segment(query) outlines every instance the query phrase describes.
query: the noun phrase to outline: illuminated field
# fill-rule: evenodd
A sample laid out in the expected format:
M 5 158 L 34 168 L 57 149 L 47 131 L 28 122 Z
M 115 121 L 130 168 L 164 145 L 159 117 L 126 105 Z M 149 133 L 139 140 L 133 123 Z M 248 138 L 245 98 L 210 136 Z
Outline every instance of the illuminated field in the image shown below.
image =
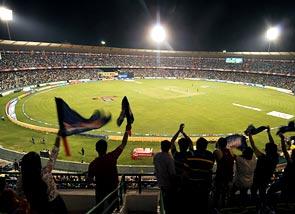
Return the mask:
M 72 107 L 87 118 L 96 109 L 103 109 L 112 113 L 113 119 L 108 125 L 94 133 L 118 135 L 123 128 L 116 126 L 116 119 L 120 111 L 121 99 L 124 95 L 128 96 L 135 118 L 133 129 L 134 134 L 143 136 L 150 135 L 165 136 L 169 139 L 177 130 L 179 123 L 186 123 L 185 131 L 190 135 L 242 133 L 249 124 L 260 125 L 269 124 L 272 128 L 287 124 L 288 120 L 266 114 L 273 111 L 295 115 L 295 97 L 272 90 L 239 85 L 204 81 L 180 80 L 136 80 L 134 81 L 103 81 L 73 85 L 58 88 L 33 95 L 21 100 L 17 106 L 17 115 L 19 120 L 41 126 L 57 127 L 57 121 L 54 97 L 61 97 Z M 38 143 L 34 145 L 29 142 L 32 136 L 39 138 L 45 137 L 48 143 L 46 147 L 50 147 L 49 142 L 54 142 L 52 134 L 38 133 L 17 127 L 9 122 L 1 122 L 1 133 L 0 141 L 2 145 L 19 150 L 39 150 L 45 146 Z M 67 159 L 79 161 L 80 157 L 78 153 L 83 145 L 86 152 L 86 160 L 91 161 L 95 155 L 94 148 L 95 140 L 81 137 L 69 137 L 73 152 L 73 156 Z M 130 153 L 135 147 L 151 147 L 158 152 L 159 148 L 159 143 L 137 142 L 130 142 L 120 161 L 121 164 L 151 164 L 151 159 L 135 161 L 131 160 Z M 109 149 L 114 148 L 119 142 L 112 142 Z M 264 136 L 257 138 L 261 142 L 265 142 Z M 1 98 L 2 106 L 8 98 Z M 17 132 L 20 137 L 15 136 Z

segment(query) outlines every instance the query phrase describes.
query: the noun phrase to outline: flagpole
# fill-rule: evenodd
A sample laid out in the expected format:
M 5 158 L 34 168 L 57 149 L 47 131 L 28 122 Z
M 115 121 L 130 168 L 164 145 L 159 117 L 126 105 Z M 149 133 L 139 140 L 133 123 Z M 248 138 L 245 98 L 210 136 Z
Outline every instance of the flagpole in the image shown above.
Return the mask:
M 63 143 L 65 151 L 66 156 L 71 156 L 70 150 L 68 144 L 66 136 L 63 136 L 62 139 L 63 139 Z

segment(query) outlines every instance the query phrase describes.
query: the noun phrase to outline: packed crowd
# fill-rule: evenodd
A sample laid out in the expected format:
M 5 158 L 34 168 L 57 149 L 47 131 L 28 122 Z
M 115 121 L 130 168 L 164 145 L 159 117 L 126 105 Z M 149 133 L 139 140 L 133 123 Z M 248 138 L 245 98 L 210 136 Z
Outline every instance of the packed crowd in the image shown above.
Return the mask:
M 133 73 L 136 78 L 142 78 L 155 77 L 168 78 L 172 77 L 181 78 L 198 78 L 222 80 L 251 83 L 271 86 L 289 89 L 290 90 L 294 90 L 295 77 L 289 76 L 279 76 L 263 74 L 249 73 L 237 72 L 219 71 L 209 70 L 211 71 L 195 70 L 188 70 L 166 69 L 125 69 L 123 70 Z M 91 79 L 95 80 L 99 79 L 98 69 L 51 69 L 49 70 L 18 71 L 14 72 L 4 72 L 1 74 L 0 85 L 0 91 L 2 91 L 14 88 L 18 88 L 30 85 L 37 85 L 42 83 L 68 80 L 87 79 Z
M 52 67 L 75 66 L 134 66 L 171 67 L 211 69 L 250 70 L 248 71 L 273 72 L 290 74 L 294 74 L 295 63 L 294 60 L 277 60 L 243 59 L 243 63 L 226 63 L 225 58 L 213 58 L 191 57 L 150 55 L 123 55 L 101 54 L 70 53 L 56 52 L 35 52 L 3 52 L 1 55 L 0 70 L 6 69 L 40 67 Z
M 39 52 L 7 52 L 2 54 L 2 59 L 0 62 L 0 68 L 3 69 L 26 68 L 35 67 L 52 67 L 75 66 L 166 66 L 170 66 L 174 67 L 176 66 L 183 67 L 187 66 L 192 67 L 196 63 L 194 58 L 188 57 L 161 57 L 160 60 L 154 56 L 149 56 L 141 55 L 143 56 L 133 55 L 122 55 L 100 54 L 83 54 L 63 53 L 55 52 L 51 53 Z
M 240 205 L 242 207 L 251 204 L 255 204 L 257 213 L 275 213 L 277 202 L 282 201 L 287 202 L 295 200 L 295 186 L 294 182 L 295 176 L 295 148 L 289 153 L 286 145 L 287 139 L 283 133 L 278 133 L 281 139 L 281 148 L 287 162 L 287 164 L 281 177 L 277 180 L 273 180 L 274 173 L 279 160 L 278 147 L 272 137 L 269 126 L 263 126 L 251 131 L 249 127 L 244 133 L 249 136 L 250 146 L 245 143 L 239 155 L 234 154 L 228 144 L 228 139 L 221 137 L 217 142 L 216 149 L 213 153 L 207 150 L 208 143 L 206 139 L 200 137 L 196 142 L 196 149 L 194 149 L 192 140 L 184 133 L 184 124 L 181 124 L 179 129 L 170 141 L 166 140 L 161 142 L 161 152 L 156 154 L 154 158 L 155 171 L 158 182 L 161 189 L 166 213 L 219 213 L 224 207 Z M 266 129 L 269 142 L 265 144 L 264 152 L 260 151 L 256 146 L 254 139 L 254 135 L 262 131 Z M 184 136 L 178 140 L 179 151 L 176 147 L 175 143 L 180 133 Z M 217 168 L 213 178 L 213 166 L 216 161 Z M 240 193 L 238 199 L 235 197 L 238 190 Z
M 246 138 L 242 138 L 238 143 L 233 144 L 226 138 L 221 137 L 217 142 L 215 152 L 207 151 L 208 141 L 202 137 L 197 140 L 194 148 L 191 138 L 184 132 L 184 124 L 181 124 L 178 130 L 170 141 L 166 140 L 161 142 L 161 152 L 155 154 L 153 161 L 158 185 L 161 190 L 166 213 L 217 213 L 225 207 L 240 205 L 255 204 L 258 213 L 269 213 L 275 211 L 277 202 L 283 201 L 285 202 L 294 201 L 295 197 L 295 147 L 292 143 L 293 138 L 285 137 L 285 131 L 295 131 L 294 123 L 289 123 L 286 129 L 280 129 L 278 133 L 281 140 L 280 147 L 287 162 L 286 166 L 280 178 L 274 180 L 274 174 L 279 160 L 278 147 L 271 134 L 269 125 L 256 128 L 251 124 L 245 132 L 249 139 L 250 146 L 247 145 Z M 20 173 L 18 177 L 14 176 L 13 181 L 16 185 L 16 192 L 4 183 L 6 179 L 0 178 L 0 212 L 17 213 L 68 213 L 63 198 L 59 195 L 58 188 L 95 188 L 97 204 L 117 188 L 119 182 L 117 168 L 117 161 L 126 146 L 132 125 L 127 124 L 121 144 L 111 152 L 107 152 L 108 144 L 104 139 L 98 140 L 95 147 L 98 155 L 89 165 L 87 175 L 76 175 L 52 174 L 59 151 L 61 137 L 57 136 L 47 164 L 42 169 L 40 157 L 36 152 L 30 152 L 24 155 L 21 161 Z M 259 150 L 255 143 L 254 136 L 262 132 L 266 130 L 268 140 L 263 151 Z M 139 177 L 131 176 L 124 178 L 129 188 L 133 188 Z M 144 187 L 154 188 L 155 180 L 151 176 L 142 181 Z M 241 150 L 240 154 L 231 150 L 236 147 Z M 112 196 L 105 201 L 109 203 L 115 198 Z M 178 148 L 176 145 L 177 138 Z
M 98 69 L 51 69 L 49 70 L 41 70 L 23 71 L 9 72 L 5 72 L 1 73 L 0 86 L 0 91 L 32 85 L 37 85 L 43 83 L 72 80 L 85 79 L 98 79 Z
M 134 76 L 140 78 L 154 77 L 169 78 L 175 77 L 178 78 L 198 78 L 209 79 L 222 80 L 238 82 L 250 83 L 271 86 L 293 90 L 294 88 L 295 77 L 289 76 L 279 76 L 264 74 L 251 73 L 241 72 L 216 71 L 212 70 L 208 71 L 198 70 L 182 70 L 160 69 L 136 69 L 131 70 L 129 69 L 130 72 L 134 72 Z
M 226 63 L 225 58 L 176 57 L 139 55 L 124 55 L 71 53 L 51 52 L 4 52 L 1 54 L 0 67 L 1 74 L 0 79 L 0 91 L 43 82 L 47 82 L 59 80 L 84 79 L 97 79 L 98 77 L 95 69 L 91 69 L 79 68 L 79 66 L 107 66 L 122 67 L 126 70 L 132 71 L 138 77 L 175 77 L 179 78 L 186 77 L 211 78 L 217 79 L 239 81 L 247 80 L 247 82 L 283 87 L 293 90 L 293 86 L 294 77 L 290 76 L 295 74 L 295 62 L 290 60 L 272 60 L 250 59 L 243 59 L 243 63 Z M 15 69 L 28 69 L 25 71 L 15 71 Z M 282 77 L 271 74 L 276 73 L 282 74 Z M 136 70 L 135 67 L 142 67 Z M 247 73 L 251 70 L 251 74 Z M 153 68 L 158 67 L 158 69 Z

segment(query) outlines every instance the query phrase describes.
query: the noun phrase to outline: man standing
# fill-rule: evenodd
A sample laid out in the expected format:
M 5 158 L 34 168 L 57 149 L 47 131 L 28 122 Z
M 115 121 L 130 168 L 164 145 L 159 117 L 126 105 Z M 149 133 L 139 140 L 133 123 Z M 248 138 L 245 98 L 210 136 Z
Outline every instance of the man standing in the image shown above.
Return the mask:
M 161 142 L 161 152 L 157 153 L 154 157 L 155 175 L 156 175 L 159 187 L 160 187 L 163 198 L 164 207 L 165 211 L 167 214 L 174 213 L 173 207 L 174 203 L 173 197 L 174 193 L 173 182 L 175 174 L 175 170 L 174 161 L 169 151 L 171 147 L 171 142 L 167 140 L 165 140 Z
M 83 147 L 81 149 L 80 155 L 81 153 L 82 158 L 81 163 L 84 163 L 85 151 Z
M 217 209 L 218 208 L 224 207 L 225 205 L 227 194 L 229 191 L 233 178 L 234 158 L 230 151 L 227 147 L 227 139 L 222 137 L 218 139 L 217 144 L 217 148 L 219 148 L 215 150 L 213 154 L 215 159 L 217 163 L 217 166 L 215 180 L 215 185 L 214 204 Z
M 190 197 L 188 204 L 189 213 L 195 212 L 197 206 L 200 213 L 208 213 L 209 196 L 212 180 L 212 170 L 214 163 L 214 158 L 213 153 L 207 150 L 208 142 L 205 138 L 202 137 L 197 140 L 196 145 L 197 148 L 192 156 L 187 158 L 187 163 L 189 168 L 188 173 L 190 183 L 188 191 L 190 192 L 190 195 L 194 195 L 194 197 Z
M 127 124 L 123 138 L 121 143 L 116 149 L 111 152 L 107 153 L 107 143 L 104 139 L 99 140 L 96 144 L 96 150 L 99 156 L 94 160 L 90 164 L 88 170 L 88 177 L 92 180 L 95 176 L 96 189 L 95 187 L 96 197 L 96 203 L 98 203 L 105 197 L 110 193 L 115 190 L 119 183 L 118 178 L 117 164 L 117 160 L 121 154 L 127 143 L 128 139 L 128 133 L 131 129 L 131 125 Z
M 176 173 L 178 176 L 182 176 L 185 174 L 185 170 L 186 158 L 192 155 L 193 149 L 193 144 L 192 140 L 188 137 L 184 131 L 184 124 L 180 124 L 179 130 L 176 133 L 171 140 L 171 152 L 175 162 L 175 167 Z M 180 151 L 178 152 L 175 145 L 175 141 L 176 141 L 180 133 L 182 133 L 183 137 L 178 140 L 179 149 Z
M 249 139 L 251 146 L 252 147 L 257 158 L 257 162 L 255 171 L 254 173 L 253 184 L 251 188 L 251 192 L 253 200 L 257 203 L 256 205 L 257 211 L 263 210 L 265 208 L 266 204 L 266 192 L 268 185 L 270 182 L 276 168 L 276 166 L 279 160 L 279 156 L 277 152 L 277 146 L 275 143 L 270 131 L 270 127 L 266 126 L 269 142 L 265 144 L 265 150 L 264 148 L 265 153 L 264 153 L 257 148 L 255 143 L 253 137 L 252 133 L 249 133 Z M 259 198 L 257 198 L 257 190 L 259 193 Z

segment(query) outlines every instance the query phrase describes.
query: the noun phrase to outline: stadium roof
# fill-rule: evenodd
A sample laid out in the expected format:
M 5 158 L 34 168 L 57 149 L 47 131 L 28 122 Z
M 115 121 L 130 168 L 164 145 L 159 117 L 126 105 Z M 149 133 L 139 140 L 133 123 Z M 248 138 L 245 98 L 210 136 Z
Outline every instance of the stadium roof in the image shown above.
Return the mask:
M 120 48 L 100 46 L 79 45 L 71 44 L 54 43 L 42 42 L 20 41 L 6 40 L 0 40 L 0 49 L 3 51 L 7 50 L 40 51 L 50 51 L 82 53 L 105 53 L 112 54 L 147 55 L 151 55 L 160 54 L 164 56 L 172 56 L 195 57 L 242 57 L 253 58 L 276 59 L 295 59 L 295 52 L 219 52 L 197 51 L 178 51 L 166 50 L 144 49 L 138 49 Z

